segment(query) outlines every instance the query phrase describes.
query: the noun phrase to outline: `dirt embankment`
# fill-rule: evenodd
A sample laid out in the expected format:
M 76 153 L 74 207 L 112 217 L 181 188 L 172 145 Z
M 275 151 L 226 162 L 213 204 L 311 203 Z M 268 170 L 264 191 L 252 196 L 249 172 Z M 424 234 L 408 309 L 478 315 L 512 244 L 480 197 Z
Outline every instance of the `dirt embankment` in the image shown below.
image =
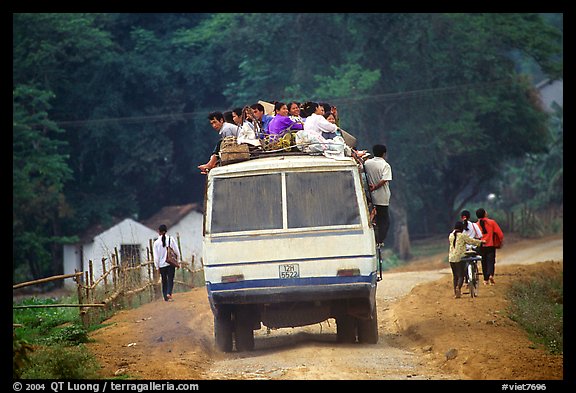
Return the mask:
M 507 315 L 506 291 L 513 281 L 528 279 L 538 274 L 551 274 L 563 269 L 563 243 L 561 235 L 533 241 L 522 241 L 507 245 L 498 254 L 495 286 L 481 287 L 479 298 L 452 299 L 451 272 L 440 255 L 385 274 L 379 285 L 377 295 L 380 340 L 376 345 L 337 344 L 334 320 L 301 328 L 268 330 L 264 327 L 255 333 L 255 350 L 247 353 L 220 353 L 215 349 L 213 341 L 213 320 L 204 287 L 176 294 L 174 302 L 155 301 L 135 309 L 121 311 L 105 322 L 107 326 L 92 333 L 88 347 L 97 357 L 102 365 L 101 375 L 106 378 L 122 375 L 135 379 L 407 379 L 415 380 L 464 379 L 550 380 L 563 378 L 563 356 L 548 354 L 529 340 L 526 334 Z

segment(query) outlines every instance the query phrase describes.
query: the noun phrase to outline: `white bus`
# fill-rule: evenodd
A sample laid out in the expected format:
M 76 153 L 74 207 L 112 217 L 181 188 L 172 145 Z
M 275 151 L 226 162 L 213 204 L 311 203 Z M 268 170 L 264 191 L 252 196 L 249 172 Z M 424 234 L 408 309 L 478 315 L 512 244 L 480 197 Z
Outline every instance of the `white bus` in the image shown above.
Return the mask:
M 210 304 L 214 315 L 214 331 L 217 348 L 226 352 L 252 350 L 254 346 L 254 330 L 262 327 L 279 328 L 311 325 L 332 318 L 336 320 L 338 342 L 377 343 L 378 329 L 375 297 L 377 281 L 377 261 L 374 231 L 370 223 L 366 197 L 359 168 L 352 158 L 337 160 L 322 156 L 285 154 L 260 158 L 214 168 L 208 173 L 205 199 L 203 253 L 206 285 Z

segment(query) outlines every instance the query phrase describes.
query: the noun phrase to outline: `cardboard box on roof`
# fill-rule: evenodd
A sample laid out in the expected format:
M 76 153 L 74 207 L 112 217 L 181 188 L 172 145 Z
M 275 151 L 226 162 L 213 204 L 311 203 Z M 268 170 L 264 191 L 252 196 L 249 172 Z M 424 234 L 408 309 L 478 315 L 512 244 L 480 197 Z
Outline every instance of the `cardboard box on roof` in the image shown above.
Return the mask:
M 265 114 L 274 116 L 274 104 L 264 101 L 260 100 L 257 102 L 262 105 L 263 105 Z

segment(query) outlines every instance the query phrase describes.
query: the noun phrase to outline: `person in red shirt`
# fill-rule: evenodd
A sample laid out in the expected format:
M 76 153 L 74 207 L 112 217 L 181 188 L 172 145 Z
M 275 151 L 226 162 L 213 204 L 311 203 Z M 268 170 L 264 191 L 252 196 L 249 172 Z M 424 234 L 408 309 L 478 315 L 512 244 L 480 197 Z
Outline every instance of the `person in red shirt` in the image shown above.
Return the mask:
M 496 281 L 494 281 L 496 257 L 496 249 L 501 247 L 504 237 L 503 233 L 497 222 L 495 220 L 488 218 L 488 214 L 485 209 L 480 208 L 475 211 L 482 234 L 482 238 L 481 239 L 483 243 L 480 249 L 480 254 L 482 258 L 482 270 L 485 285 L 494 285 Z

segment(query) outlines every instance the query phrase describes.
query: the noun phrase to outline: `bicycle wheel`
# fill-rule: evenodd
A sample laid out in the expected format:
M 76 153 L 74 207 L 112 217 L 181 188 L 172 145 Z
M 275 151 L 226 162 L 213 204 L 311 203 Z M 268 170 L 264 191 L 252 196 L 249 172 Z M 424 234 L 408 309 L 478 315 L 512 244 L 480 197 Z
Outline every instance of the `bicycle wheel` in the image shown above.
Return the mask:
M 473 298 L 478 295 L 477 294 L 477 277 L 475 273 L 474 264 L 473 262 L 469 262 L 467 268 L 467 272 L 469 287 L 469 292 L 471 297 Z
M 474 275 L 473 273 L 475 285 L 474 286 L 474 297 L 478 297 L 480 279 L 479 277 L 479 273 L 477 265 L 477 264 L 476 260 L 473 265 L 473 267 Z

